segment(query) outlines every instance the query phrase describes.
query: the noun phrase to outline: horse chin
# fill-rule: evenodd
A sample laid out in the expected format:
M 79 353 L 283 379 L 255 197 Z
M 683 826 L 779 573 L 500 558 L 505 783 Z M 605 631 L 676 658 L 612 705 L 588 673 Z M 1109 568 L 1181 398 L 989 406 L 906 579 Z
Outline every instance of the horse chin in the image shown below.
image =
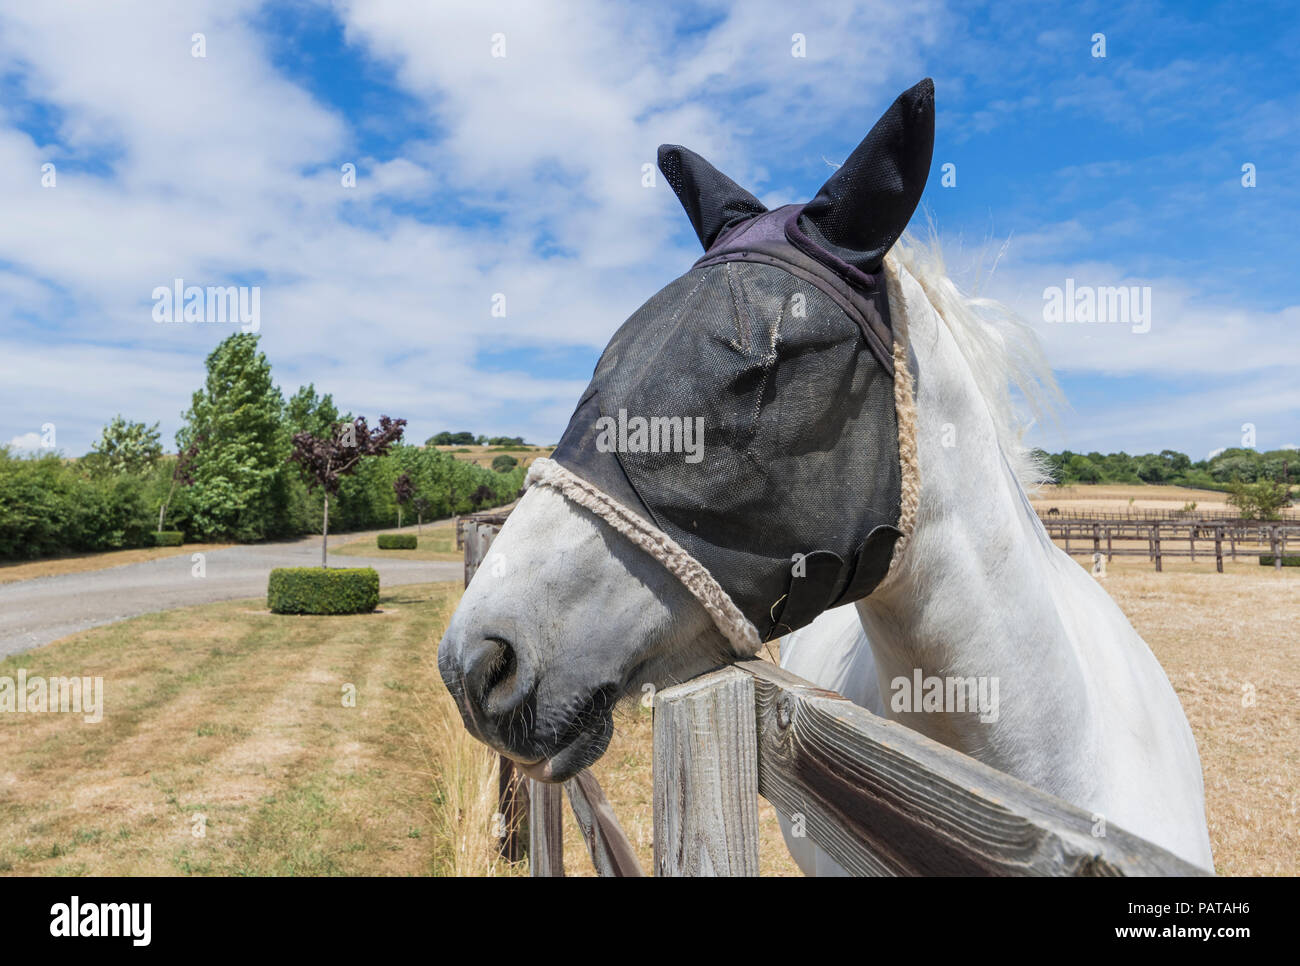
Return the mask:
M 613 734 L 612 715 L 606 714 L 594 726 L 585 729 L 551 756 L 532 762 L 519 762 L 518 767 L 529 779 L 548 783 L 562 783 L 596 762 L 606 751 Z

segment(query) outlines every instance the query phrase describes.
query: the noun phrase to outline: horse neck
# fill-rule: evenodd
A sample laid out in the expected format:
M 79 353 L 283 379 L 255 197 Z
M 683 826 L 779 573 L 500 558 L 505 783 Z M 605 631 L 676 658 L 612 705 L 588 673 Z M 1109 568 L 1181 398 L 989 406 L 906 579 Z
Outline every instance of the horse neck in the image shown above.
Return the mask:
M 978 713 L 887 713 L 914 729 L 1032 783 L 1066 795 L 1081 778 L 1070 769 L 1087 720 L 1086 693 L 1067 618 L 1057 606 L 1071 581 L 1002 452 L 990 410 L 948 328 L 926 302 L 909 311 L 909 340 L 917 367 L 917 453 L 921 490 L 915 523 L 893 573 L 858 609 L 873 652 L 885 707 L 891 709 L 892 688 L 898 679 L 964 677 L 998 682 L 997 721 L 982 722 Z M 915 282 L 905 276 L 904 296 L 923 299 Z

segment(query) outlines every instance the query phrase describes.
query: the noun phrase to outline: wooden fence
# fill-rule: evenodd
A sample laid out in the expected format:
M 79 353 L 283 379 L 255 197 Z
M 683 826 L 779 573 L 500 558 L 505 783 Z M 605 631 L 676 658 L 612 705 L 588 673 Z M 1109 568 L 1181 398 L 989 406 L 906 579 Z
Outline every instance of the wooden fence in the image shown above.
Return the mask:
M 1068 507 L 1064 512 L 1056 507 L 1040 507 L 1035 508 L 1043 518 L 1056 517 L 1078 520 L 1099 521 L 1111 520 L 1128 521 L 1177 521 L 1240 523 L 1251 522 L 1237 514 L 1218 510 L 1146 509 L 1131 509 L 1115 511 L 1087 510 Z M 1278 522 L 1300 523 L 1300 513 L 1291 509 L 1278 512 Z
M 881 718 L 770 663 L 750 659 L 659 692 L 654 699 L 653 752 L 654 871 L 657 876 L 759 874 L 758 795 L 762 796 L 850 873 L 865 875 L 1205 875 L 1203 871 L 1153 844 L 896 723 Z M 642 876 L 634 851 L 593 775 L 586 770 L 560 787 L 521 778 L 504 756 L 501 760 L 502 853 L 516 860 L 527 851 L 532 876 L 564 875 L 562 796 L 568 798 L 596 872 L 604 876 Z M 465 524 L 466 572 L 470 579 L 500 524 L 474 520 Z
M 1069 517 L 1039 517 L 1050 537 L 1062 541 L 1066 553 L 1103 553 L 1108 561 L 1116 556 L 1145 556 L 1162 572 L 1164 558 L 1186 558 L 1195 563 L 1198 553 L 1202 559 L 1214 558 L 1217 572 L 1222 572 L 1225 555 L 1235 562 L 1239 554 L 1257 557 L 1261 553 L 1273 554 L 1275 567 L 1280 568 L 1288 543 L 1300 547 L 1300 523 L 1222 519 L 1207 522 L 1164 520 L 1094 520 Z

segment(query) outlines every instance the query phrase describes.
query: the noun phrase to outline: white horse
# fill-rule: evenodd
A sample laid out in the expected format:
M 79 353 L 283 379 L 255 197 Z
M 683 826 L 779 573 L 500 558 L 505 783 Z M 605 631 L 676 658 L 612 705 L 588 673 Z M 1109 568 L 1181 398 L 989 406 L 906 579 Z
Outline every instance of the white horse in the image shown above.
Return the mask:
M 901 531 L 884 580 L 855 605 L 836 607 L 781 642 L 784 666 L 816 683 L 1144 838 L 1203 868 L 1212 869 L 1198 752 L 1177 696 L 1150 650 L 1100 585 L 1051 542 L 1025 495 L 1037 472 L 1021 441 L 1008 383 L 1033 393 L 1041 358 L 1030 332 L 990 302 L 963 297 L 945 274 L 938 247 L 895 245 L 883 264 L 897 365 L 898 437 L 896 456 L 903 463 Z M 543 461 L 534 475 L 551 485 L 531 486 L 511 515 L 465 594 L 440 646 L 439 666 L 471 732 L 519 761 L 534 778 L 560 782 L 599 758 L 610 740 L 612 707 L 620 697 L 689 678 L 743 654 L 754 632 L 703 570 L 693 570 L 681 547 L 598 491 Z M 918 676 L 994 682 L 996 713 L 902 705 L 899 685 Z M 804 840 L 787 840 L 805 872 L 837 872 L 838 866 Z M 707 250 L 717 235 L 699 224 L 718 204 L 692 214 Z

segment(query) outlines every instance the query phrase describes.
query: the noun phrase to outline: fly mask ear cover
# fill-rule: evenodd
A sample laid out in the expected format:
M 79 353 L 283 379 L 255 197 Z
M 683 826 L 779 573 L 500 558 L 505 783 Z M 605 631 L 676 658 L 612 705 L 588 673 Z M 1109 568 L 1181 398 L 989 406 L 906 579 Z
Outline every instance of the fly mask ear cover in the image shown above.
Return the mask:
M 682 201 L 707 252 L 688 272 L 655 295 L 614 334 L 552 458 L 534 463 L 529 480 L 553 487 L 598 514 L 669 567 L 704 604 L 738 653 L 752 654 L 760 642 L 806 625 L 827 609 L 868 596 L 887 574 L 905 513 L 895 378 L 895 348 L 882 260 L 916 207 L 928 173 L 933 141 L 933 89 L 928 79 L 902 95 L 810 204 L 769 210 L 691 151 L 671 145 L 660 148 L 660 166 Z

